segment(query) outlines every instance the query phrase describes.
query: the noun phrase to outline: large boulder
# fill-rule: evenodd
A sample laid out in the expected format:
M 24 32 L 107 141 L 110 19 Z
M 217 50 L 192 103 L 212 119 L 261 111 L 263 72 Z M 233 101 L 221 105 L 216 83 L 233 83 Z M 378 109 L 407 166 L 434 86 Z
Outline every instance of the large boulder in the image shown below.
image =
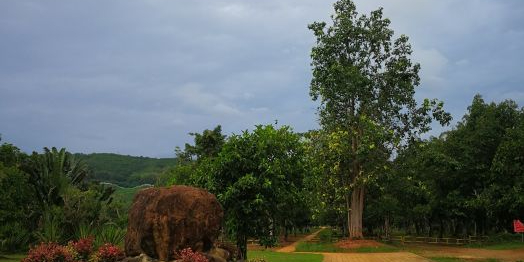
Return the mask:
M 215 196 L 202 189 L 185 186 L 173 186 L 166 188 L 150 188 L 139 191 L 135 197 L 129 213 L 127 233 L 125 240 L 125 251 L 127 257 L 137 256 L 143 253 L 151 257 L 165 262 L 176 258 L 176 252 L 190 246 L 194 251 L 207 252 L 213 247 L 213 243 L 218 237 L 223 217 L 223 211 Z

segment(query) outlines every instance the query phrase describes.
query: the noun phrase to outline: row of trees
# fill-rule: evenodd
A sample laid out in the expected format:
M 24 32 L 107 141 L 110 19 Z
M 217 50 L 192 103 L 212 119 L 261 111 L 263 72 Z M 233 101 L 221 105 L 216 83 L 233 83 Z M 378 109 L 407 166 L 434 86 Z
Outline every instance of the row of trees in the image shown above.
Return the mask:
M 110 231 L 116 231 L 119 225 L 125 224 L 125 217 L 120 216 L 120 206 L 111 202 L 112 189 L 93 183 L 89 184 L 84 181 L 88 171 L 87 166 L 82 162 L 77 160 L 64 149 L 44 148 L 44 152 L 27 155 L 14 145 L 4 142 L 0 147 L 0 212 L 0 251 L 6 251 L 10 252 L 27 248 L 29 244 L 38 241 L 64 242 L 74 238 L 85 237 L 90 234 L 95 234 L 94 230 L 112 224 Z M 118 230 L 119 235 L 124 235 Z
M 394 168 L 391 173 L 379 180 L 373 192 L 375 206 L 388 206 L 389 210 L 383 210 L 379 217 L 388 219 L 380 222 L 389 222 L 400 228 L 410 229 L 418 234 L 437 235 L 483 235 L 497 232 L 512 231 L 512 219 L 524 218 L 524 152 L 524 111 L 510 100 L 499 103 L 485 103 L 480 95 L 476 95 L 462 120 L 453 130 L 442 133 L 440 137 L 411 143 L 409 147 L 402 151 L 392 164 Z M 392 198 L 395 202 L 390 204 Z

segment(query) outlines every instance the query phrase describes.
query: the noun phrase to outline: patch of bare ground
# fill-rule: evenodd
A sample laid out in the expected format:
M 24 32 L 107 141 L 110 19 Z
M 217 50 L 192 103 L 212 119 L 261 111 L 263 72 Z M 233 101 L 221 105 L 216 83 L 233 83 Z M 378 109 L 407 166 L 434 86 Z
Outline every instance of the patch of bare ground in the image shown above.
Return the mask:
M 515 261 L 524 260 L 524 249 L 502 250 L 493 250 L 477 248 L 470 248 L 456 247 L 436 245 L 414 245 L 410 244 L 405 246 L 402 248 L 411 251 L 425 257 L 454 257 L 473 261 L 478 260 L 482 260 L 491 258 L 500 260 L 501 261 Z
M 347 239 L 339 241 L 334 245 L 340 248 L 347 249 L 356 249 L 364 247 L 380 247 L 385 245 L 383 244 L 373 240 L 352 240 Z

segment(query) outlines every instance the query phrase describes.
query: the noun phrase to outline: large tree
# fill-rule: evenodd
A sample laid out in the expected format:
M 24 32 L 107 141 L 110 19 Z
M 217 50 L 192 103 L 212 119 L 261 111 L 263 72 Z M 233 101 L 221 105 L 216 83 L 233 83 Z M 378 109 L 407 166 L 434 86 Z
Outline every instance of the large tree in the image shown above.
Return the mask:
M 351 238 L 362 238 L 362 215 L 364 206 L 365 186 L 371 177 L 382 171 L 378 163 L 388 159 L 398 146 L 407 140 L 429 130 L 432 118 L 436 118 L 443 124 L 448 123 L 451 117 L 443 111 L 443 103 L 436 100 L 424 100 L 422 106 L 418 106 L 414 97 L 415 87 L 419 85 L 419 74 L 420 65 L 411 61 L 410 56 L 412 52 L 407 36 L 402 35 L 395 39 L 393 30 L 389 28 L 390 20 L 383 17 L 382 8 L 372 12 L 369 16 L 359 15 L 353 2 L 349 0 L 340 0 L 334 4 L 335 13 L 332 17 L 332 25 L 327 27 L 325 22 L 316 22 L 308 26 L 314 33 L 317 41 L 311 52 L 313 75 L 310 87 L 310 94 L 314 100 L 320 100 L 319 113 L 321 125 L 325 131 L 339 134 L 344 141 L 338 148 L 346 148 L 339 157 L 338 170 L 346 175 L 346 202 L 348 215 L 349 233 Z

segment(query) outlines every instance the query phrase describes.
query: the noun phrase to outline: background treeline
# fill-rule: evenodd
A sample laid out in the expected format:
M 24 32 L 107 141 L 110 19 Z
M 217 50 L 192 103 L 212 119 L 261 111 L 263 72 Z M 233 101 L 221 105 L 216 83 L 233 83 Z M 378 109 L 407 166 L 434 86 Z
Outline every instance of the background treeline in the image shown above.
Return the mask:
M 152 158 L 140 156 L 140 157 L 107 153 L 102 153 L 82 154 L 76 153 L 75 157 L 85 162 L 88 166 L 90 170 L 89 180 L 101 181 L 115 184 L 124 187 L 133 187 L 145 184 L 155 184 L 160 173 L 169 168 L 173 167 L 176 163 L 174 158 Z
M 389 172 L 383 172 L 369 188 L 369 204 L 365 211 L 365 225 L 369 233 L 390 234 L 393 228 L 402 230 L 406 233 L 429 236 L 445 236 L 484 235 L 502 232 L 512 232 L 512 219 L 524 219 L 524 112 L 515 102 L 508 100 L 498 103 L 487 103 L 477 94 L 463 119 L 452 130 L 426 140 L 414 141 L 404 148 L 390 164 Z

